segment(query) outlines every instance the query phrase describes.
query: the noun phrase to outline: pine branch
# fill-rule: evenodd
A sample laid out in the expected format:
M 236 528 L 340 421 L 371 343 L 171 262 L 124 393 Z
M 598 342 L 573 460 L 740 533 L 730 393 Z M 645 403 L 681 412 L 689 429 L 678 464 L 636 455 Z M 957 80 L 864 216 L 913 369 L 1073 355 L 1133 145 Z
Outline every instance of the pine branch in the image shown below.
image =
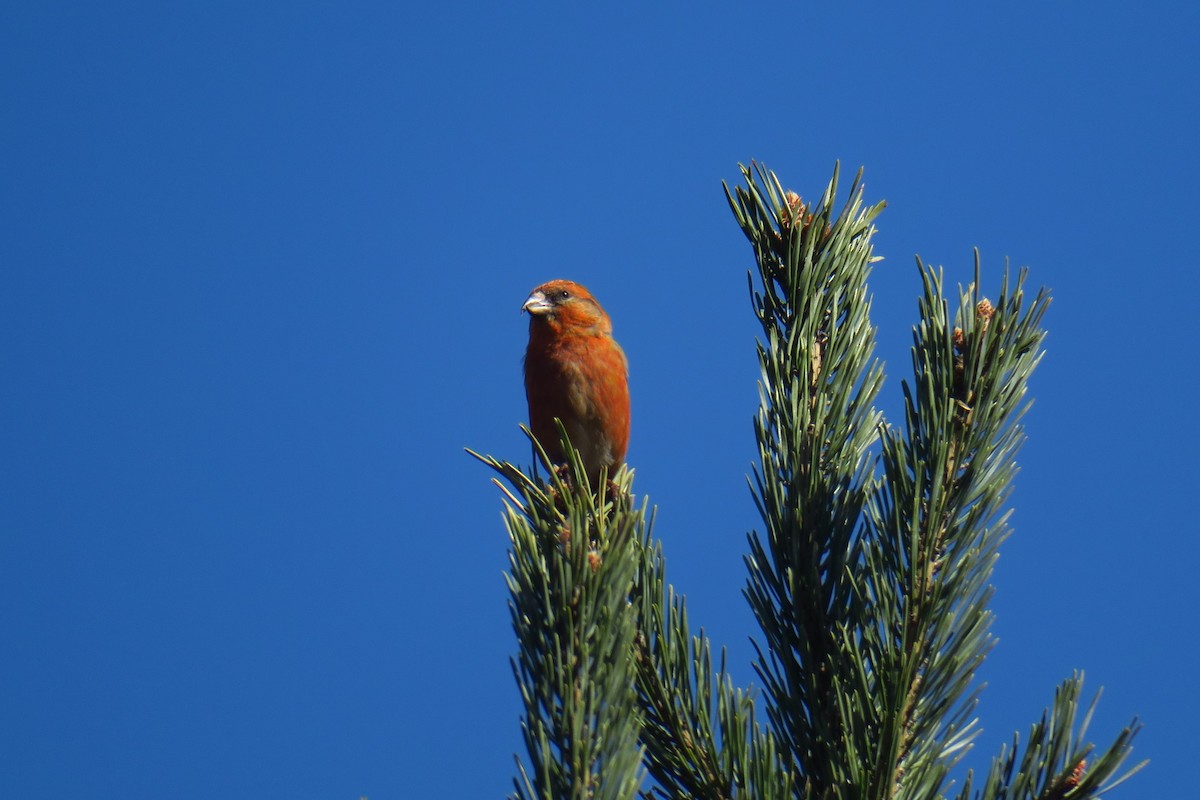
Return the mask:
M 747 694 L 734 688 L 723 664 L 714 670 L 708 637 L 690 634 L 685 603 L 666 582 L 661 548 L 651 537 L 652 517 L 621 502 L 606 501 L 566 484 L 556 472 L 547 487 L 514 465 L 470 452 L 505 478 L 497 483 L 506 497 L 505 521 L 513 541 L 509 580 L 513 621 L 521 651 L 514 667 L 526 709 L 523 727 L 531 769 L 521 766 L 517 797 L 599 797 L 588 774 L 616 774 L 621 768 L 614 756 L 596 755 L 594 743 L 572 737 L 567 731 L 601 729 L 605 724 L 598 715 L 638 721 L 646 768 L 657 785 L 643 796 L 682 798 L 783 798 L 791 795 L 785 772 L 780 769 L 773 739 L 753 723 L 753 703 Z M 612 701 L 572 705 L 566 690 L 599 679 L 576 668 L 578 661 L 563 651 L 562 619 L 570 630 L 588 630 L 589 621 L 575 616 L 582 606 L 579 585 L 570 591 L 571 575 L 563 575 L 564 563 L 586 582 L 592 581 L 581 557 L 595 570 L 595 580 L 626 587 L 638 629 L 622 661 L 632 665 L 641 713 L 627 713 Z M 631 585 L 615 580 L 603 567 L 613 564 L 612 550 L 621 546 L 610 532 L 607 549 L 593 538 L 585 555 L 572 546 L 580 517 L 594 530 L 597 519 L 610 530 L 631 531 L 627 539 L 636 557 L 636 575 Z M 593 647 L 613 636 L 624 642 L 624 627 L 594 627 Z M 630 489 L 630 474 L 622 471 L 615 484 L 624 497 Z M 591 771 L 579 764 L 595 764 Z
M 871 502 L 862 549 L 864 586 L 859 598 L 867 624 L 856 647 L 870 668 L 862 689 L 879 697 L 878 718 L 881 733 L 871 792 L 874 797 L 931 797 L 937 794 L 951 766 L 966 752 L 974 735 L 974 673 L 991 646 L 988 581 L 997 548 L 1006 533 L 1001 508 L 1009 493 L 1021 431 L 1017 424 L 1028 377 L 1040 357 L 1038 347 L 1043 335 L 1038 325 L 1049 298 L 1042 292 L 1023 314 L 1023 275 L 1011 295 L 1006 277 L 997 308 L 978 296 L 978 280 L 961 295 L 958 328 L 951 325 L 939 274 L 920 266 L 924 287 L 913 353 L 916 388 L 905 382 L 905 430 L 882 429 L 883 482 Z
M 789 752 L 796 795 L 815 798 L 857 796 L 872 756 L 865 715 L 870 700 L 843 679 L 859 670 L 843 643 L 844 631 L 858 624 L 850 612 L 855 591 L 854 560 L 856 531 L 871 491 L 870 453 L 881 418 L 872 405 L 882 380 L 880 365 L 873 359 L 874 331 L 869 322 L 866 280 L 872 259 L 873 220 L 884 204 L 863 209 L 860 173 L 840 214 L 835 214 L 837 172 L 820 202 L 811 208 L 794 193 L 785 192 L 773 172 L 742 167 L 747 187 L 725 192 L 735 215 L 754 249 L 759 269 L 759 290 L 751 279 L 754 308 L 764 334 L 758 346 L 761 403 L 755 426 L 761 456 L 751 484 L 766 534 L 751 533 L 747 596 L 764 635 L 766 650 L 760 650 L 756 669 L 766 688 L 767 712 L 776 736 Z
M 509 585 L 511 618 L 520 648 L 513 664 L 525 711 L 522 720 L 528 766 L 518 760 L 521 775 L 514 782 L 516 799 L 626 800 L 636 797 L 642 781 L 640 730 L 632 652 L 637 627 L 636 610 L 630 604 L 645 527 L 645 512 L 629 507 L 630 472 L 624 469 L 613 478 L 620 496 L 606 499 L 604 480 L 596 495 L 586 483 L 572 484 L 553 472 L 551 485 L 542 484 L 509 463 L 471 453 L 502 475 L 509 487 L 497 482 L 506 495 L 504 518 L 511 540 Z M 585 476 L 579 458 L 562 431 L 563 447 L 573 465 L 572 476 Z
M 1131 752 L 1131 742 L 1141 726 L 1136 719 L 1119 733 L 1113 744 L 1097 756 L 1094 746 L 1084 740 L 1099 696 L 1094 697 L 1077 729 L 1075 724 L 1083 680 L 1082 673 L 1077 673 L 1056 689 L 1053 705 L 1032 728 L 1024 752 L 1020 751 L 1019 735 L 1015 735 L 1011 749 L 1005 746 L 994 760 L 982 786 L 972 795 L 972 775 L 968 777 L 958 796 L 959 800 L 1030 800 L 1082 800 L 1099 797 L 1122 783 L 1145 765 L 1144 761 L 1117 775 Z
M 739 797 L 769 800 L 791 796 L 786 770 L 782 769 L 773 737 L 754 722 L 754 704 L 748 694 L 733 687 L 722 656 L 720 666 L 714 670 L 710 641 L 703 632 L 691 635 L 685 603 L 665 581 L 665 566 L 659 544 L 646 542 L 638 590 L 643 628 L 637 639 L 638 684 L 643 713 L 642 740 L 646 748 L 646 764 L 657 785 L 650 797 L 722 800 Z

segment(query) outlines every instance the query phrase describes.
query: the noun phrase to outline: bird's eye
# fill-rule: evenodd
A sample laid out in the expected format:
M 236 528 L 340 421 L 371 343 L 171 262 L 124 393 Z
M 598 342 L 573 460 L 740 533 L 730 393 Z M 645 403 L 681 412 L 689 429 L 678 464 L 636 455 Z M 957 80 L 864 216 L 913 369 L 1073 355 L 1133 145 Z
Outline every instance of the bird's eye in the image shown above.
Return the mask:
M 571 295 L 569 291 L 565 290 L 560 290 L 557 296 L 560 301 L 569 299 Z

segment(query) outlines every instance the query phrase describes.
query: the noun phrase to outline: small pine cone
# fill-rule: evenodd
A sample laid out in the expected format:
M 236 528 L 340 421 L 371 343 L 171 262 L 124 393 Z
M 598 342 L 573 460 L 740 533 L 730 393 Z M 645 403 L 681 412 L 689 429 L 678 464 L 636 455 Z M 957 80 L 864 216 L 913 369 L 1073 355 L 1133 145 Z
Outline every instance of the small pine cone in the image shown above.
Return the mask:
M 988 298 L 983 298 L 977 305 L 976 310 L 978 318 L 985 321 L 990 320 L 994 315 L 995 309 L 991 302 Z
M 811 215 L 807 215 L 806 219 L 807 206 L 799 195 L 792 191 L 787 191 L 784 196 L 785 206 L 780 217 L 781 228 L 791 228 L 798 219 L 804 225 L 811 220 Z
M 598 571 L 602 563 L 602 557 L 596 550 L 590 550 L 587 555 L 588 562 L 593 572 L 594 573 Z
M 1071 775 L 1066 779 L 1065 784 L 1068 788 L 1073 788 L 1079 785 L 1082 780 L 1086 769 L 1087 763 L 1086 759 L 1080 761 L 1073 770 Z
M 952 340 L 953 346 L 956 352 L 962 352 L 965 346 L 965 336 L 963 330 L 958 327 L 954 327 L 952 334 Z

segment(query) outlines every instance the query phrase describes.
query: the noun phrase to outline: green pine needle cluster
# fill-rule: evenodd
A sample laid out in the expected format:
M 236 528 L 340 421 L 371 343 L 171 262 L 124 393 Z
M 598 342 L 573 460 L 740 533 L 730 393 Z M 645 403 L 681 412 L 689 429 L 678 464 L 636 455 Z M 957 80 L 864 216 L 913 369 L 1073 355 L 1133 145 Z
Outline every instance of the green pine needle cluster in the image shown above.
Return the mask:
M 989 579 L 1007 523 L 1029 378 L 1041 358 L 1048 293 L 1026 294 L 1026 272 L 1005 272 L 993 298 L 983 295 L 978 254 L 973 282 L 947 297 L 941 271 L 916 262 L 922 281 L 902 423 L 889 425 L 875 404 L 884 379 L 869 315 L 873 224 L 884 205 L 863 206 L 860 172 L 839 210 L 837 169 L 821 199 L 811 205 L 782 187 L 774 173 L 756 165 L 742 168 L 744 183 L 725 194 L 754 252 L 757 270 L 750 278 L 752 308 L 759 322 L 760 407 L 753 424 L 760 454 L 749 483 L 763 526 L 748 536 L 746 596 L 761 631 L 756 639 L 758 688 L 735 686 L 721 650 L 690 623 L 684 597 L 669 583 L 647 500 L 635 504 L 629 468 L 591 488 L 562 428 L 570 468 L 539 478 L 536 471 L 474 453 L 499 474 L 511 544 L 508 589 L 518 650 L 512 664 L 523 702 L 524 757 L 519 756 L 514 798 L 802 798 L 806 800 L 992 799 L 1067 800 L 1098 797 L 1138 768 L 1122 771 L 1139 725 L 1135 719 L 1104 749 L 1085 740 L 1095 701 L 1081 714 L 1082 674 L 1068 677 L 1022 747 L 1019 735 L 995 757 L 980 781 L 970 769 L 954 777 L 977 735 L 978 669 L 992 646 Z
M 511 539 L 509 582 L 511 620 L 518 639 L 518 655 L 512 662 L 524 707 L 522 728 L 528 759 L 515 782 L 515 798 L 592 798 L 610 800 L 636 797 L 641 785 L 643 750 L 639 742 L 641 724 L 635 692 L 636 667 L 633 655 L 639 632 L 637 609 L 633 602 L 639 563 L 650 533 L 645 510 L 629 507 L 631 473 L 626 471 L 615 477 L 621 494 L 613 498 L 590 490 L 577 452 L 568 448 L 573 475 L 584 476 L 582 485 L 574 485 L 553 471 L 549 483 L 538 481 L 509 464 L 478 455 L 506 480 L 504 517 Z

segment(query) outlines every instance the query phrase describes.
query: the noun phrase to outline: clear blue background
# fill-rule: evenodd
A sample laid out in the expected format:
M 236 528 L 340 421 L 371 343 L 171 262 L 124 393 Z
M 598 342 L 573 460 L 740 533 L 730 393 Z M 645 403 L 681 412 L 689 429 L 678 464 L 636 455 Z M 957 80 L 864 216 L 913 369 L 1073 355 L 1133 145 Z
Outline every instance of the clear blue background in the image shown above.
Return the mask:
M 819 195 L 839 158 L 847 178 L 865 164 L 868 201 L 886 198 L 873 285 L 888 412 L 896 413 L 919 284 L 913 254 L 945 266 L 950 283 L 969 280 L 976 245 L 994 288 L 1007 256 L 1056 292 L 1015 497 L 1014 531 L 995 574 L 998 648 L 990 659 L 975 768 L 1036 719 L 1058 681 L 1084 668 L 1089 689 L 1105 688 L 1092 739 L 1104 744 L 1136 713 L 1148 724 L 1134 755 L 1154 760 L 1117 798 L 1186 795 L 1195 738 L 1196 567 L 1195 466 L 1196 215 L 1200 12 L 1184 4 L 1102 3 L 815 5 L 655 4 L 646 10 L 523 4 L 15 3 L 0 9 L 0 420 L 0 796 L 18 798 L 494 798 L 508 792 L 519 738 L 498 494 L 464 445 L 525 463 L 521 301 L 539 281 L 568 276 L 590 287 L 610 311 L 633 368 L 635 485 L 656 503 L 672 581 L 748 684 L 753 623 L 742 599 L 744 534 L 757 523 L 747 489 L 757 372 L 745 277 L 752 255 L 725 204 L 719 181 L 738 181 L 737 163 L 760 158 L 805 197 Z

